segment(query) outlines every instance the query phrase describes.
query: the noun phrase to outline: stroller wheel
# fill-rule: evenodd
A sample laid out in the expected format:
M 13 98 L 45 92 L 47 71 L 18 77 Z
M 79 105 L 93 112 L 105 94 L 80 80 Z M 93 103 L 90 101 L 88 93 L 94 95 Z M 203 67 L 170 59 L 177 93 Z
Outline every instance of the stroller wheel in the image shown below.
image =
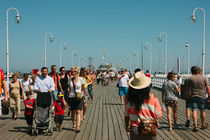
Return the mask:
M 38 129 L 34 128 L 34 133 L 37 137 L 38 135 Z
M 52 128 L 50 126 L 48 129 L 48 135 L 52 136 Z

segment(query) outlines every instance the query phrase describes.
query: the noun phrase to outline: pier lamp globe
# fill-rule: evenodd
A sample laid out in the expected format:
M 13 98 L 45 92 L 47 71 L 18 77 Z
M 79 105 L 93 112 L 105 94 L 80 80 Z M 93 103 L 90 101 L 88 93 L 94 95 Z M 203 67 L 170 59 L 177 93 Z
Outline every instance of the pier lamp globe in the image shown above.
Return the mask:
M 50 42 L 53 42 L 54 40 L 54 38 L 51 34 L 50 38 Z
M 187 42 L 185 45 L 186 48 L 187 46 L 187 48 L 191 45 Z
M 20 23 L 22 19 L 21 19 L 20 15 L 18 15 L 15 17 L 15 21 L 18 25 Z
M 194 23 L 198 20 L 197 19 L 194 13 L 191 17 L 191 22 Z
M 161 36 L 158 37 L 158 38 L 159 43 L 160 42 L 162 41 Z

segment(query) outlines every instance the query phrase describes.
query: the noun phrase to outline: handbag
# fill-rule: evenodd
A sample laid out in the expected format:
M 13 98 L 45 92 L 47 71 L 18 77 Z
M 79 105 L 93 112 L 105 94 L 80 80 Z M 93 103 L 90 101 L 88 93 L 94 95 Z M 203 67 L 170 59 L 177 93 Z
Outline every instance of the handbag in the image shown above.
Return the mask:
M 124 77 L 123 75 L 118 81 L 117 85 L 115 86 L 118 87 L 119 87 L 119 83 L 120 79 Z
M 19 87 L 20 85 L 19 93 L 20 91 L 20 96 L 22 96 L 22 89 L 20 81 L 19 82 Z
M 10 108 L 9 102 L 2 102 L 2 114 L 4 115 L 8 115 L 9 113 L 9 106 Z
M 80 92 L 76 92 L 75 88 L 75 84 L 73 80 L 73 79 L 72 77 L 73 88 L 75 95 L 76 100 L 82 100 L 82 93 Z
M 141 134 L 148 136 L 156 136 L 157 134 L 157 129 L 156 124 L 157 124 L 156 120 L 141 119 L 140 115 L 139 117 L 141 121 L 141 122 L 138 127 L 138 132 L 139 136 Z

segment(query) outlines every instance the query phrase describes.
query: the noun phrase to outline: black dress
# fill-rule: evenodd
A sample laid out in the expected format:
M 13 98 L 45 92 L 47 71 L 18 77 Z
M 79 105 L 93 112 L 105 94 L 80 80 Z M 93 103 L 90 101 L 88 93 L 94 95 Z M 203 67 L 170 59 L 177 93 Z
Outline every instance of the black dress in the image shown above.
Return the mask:
M 68 101 L 68 77 L 66 73 L 63 79 L 60 74 L 60 80 L 61 86 L 64 92 L 64 97 L 65 101 Z

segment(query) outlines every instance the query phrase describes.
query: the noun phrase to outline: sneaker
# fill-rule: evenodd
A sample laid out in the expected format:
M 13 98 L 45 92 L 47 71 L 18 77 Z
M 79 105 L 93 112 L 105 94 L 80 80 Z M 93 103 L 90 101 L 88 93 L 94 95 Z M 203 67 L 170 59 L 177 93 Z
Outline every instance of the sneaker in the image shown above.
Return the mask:
M 168 129 L 168 131 L 172 131 L 172 127 Z
M 196 127 L 194 127 L 193 132 L 197 132 L 198 130 L 198 128 Z
M 202 131 L 203 130 L 208 128 L 208 123 L 205 123 L 205 126 L 201 126 Z
M 190 125 L 190 120 L 187 120 L 185 124 L 185 127 L 189 127 Z

